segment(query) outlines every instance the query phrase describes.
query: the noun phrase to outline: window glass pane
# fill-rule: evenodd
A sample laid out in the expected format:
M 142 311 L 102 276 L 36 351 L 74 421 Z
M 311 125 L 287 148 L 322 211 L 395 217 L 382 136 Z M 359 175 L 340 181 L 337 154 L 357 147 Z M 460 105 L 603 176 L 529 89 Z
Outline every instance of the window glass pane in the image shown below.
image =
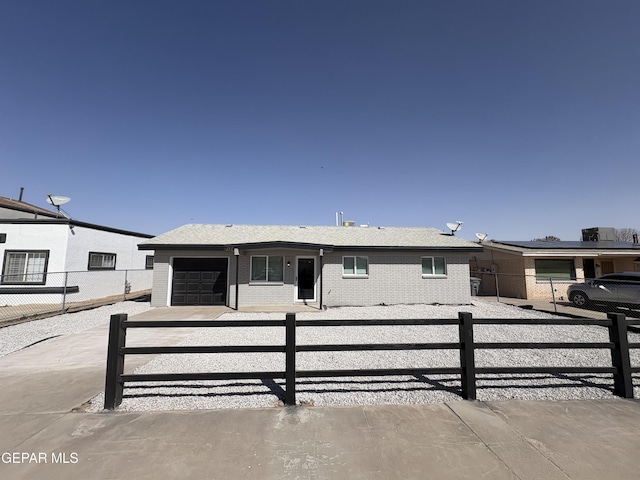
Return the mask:
M 115 268 L 115 255 L 104 255 L 103 258 L 103 265 L 102 263 L 103 268 Z
M 365 257 L 356 257 L 356 274 L 360 275 L 364 275 L 368 274 L 368 259 Z
M 7 253 L 7 261 L 5 267 L 4 277 L 3 281 L 8 282 L 20 282 L 24 281 L 23 275 L 25 270 L 26 262 L 26 253 Z
M 267 277 L 267 257 L 261 256 L 254 256 L 251 260 L 251 281 L 266 281 Z
M 94 254 L 91 254 L 90 257 L 90 267 L 92 267 L 99 268 L 101 265 L 101 259 L 98 255 Z
M 268 281 L 279 282 L 283 282 L 283 263 L 284 259 L 283 256 L 270 256 L 268 259 Z
M 45 268 L 45 253 L 30 253 L 27 258 L 26 277 L 26 282 L 41 282 L 45 279 L 43 275 Z
M 434 273 L 437 275 L 446 275 L 446 269 L 445 258 L 443 257 L 434 257 L 434 262 L 435 266 Z
M 344 257 L 343 260 L 343 273 L 346 274 L 355 274 L 355 261 L 354 257 Z
M 433 259 L 430 257 L 423 257 L 422 260 L 422 274 L 425 275 L 432 275 L 433 273 Z
M 555 279 L 559 280 L 575 280 L 576 278 L 574 263 L 573 259 L 535 259 L 536 280 L 543 280 Z

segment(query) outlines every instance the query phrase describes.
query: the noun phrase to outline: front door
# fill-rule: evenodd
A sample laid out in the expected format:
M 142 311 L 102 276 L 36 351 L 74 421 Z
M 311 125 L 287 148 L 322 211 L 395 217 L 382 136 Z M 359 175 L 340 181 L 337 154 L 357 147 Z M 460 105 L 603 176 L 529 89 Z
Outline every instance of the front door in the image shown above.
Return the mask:
M 600 261 L 601 269 L 601 275 L 609 274 L 614 273 L 614 262 L 610 260 L 602 260 Z
M 297 276 L 296 301 L 315 301 L 315 258 L 303 257 L 299 257 L 297 260 Z
M 593 258 L 586 258 L 584 259 L 583 260 L 583 266 L 584 276 L 585 280 L 590 280 L 596 278 L 595 261 Z

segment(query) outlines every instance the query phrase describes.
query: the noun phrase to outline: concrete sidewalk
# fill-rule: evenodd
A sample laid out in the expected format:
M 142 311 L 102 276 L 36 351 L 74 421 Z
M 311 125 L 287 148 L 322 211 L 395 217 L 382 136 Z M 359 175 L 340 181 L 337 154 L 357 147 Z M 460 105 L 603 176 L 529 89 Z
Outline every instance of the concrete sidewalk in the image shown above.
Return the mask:
M 531 402 L 515 401 L 491 403 L 461 401 L 434 405 L 396 406 L 367 406 L 336 408 L 295 407 L 270 409 L 140 413 L 62 414 L 4 414 L 0 416 L 1 479 L 84 479 L 332 479 L 527 479 L 637 479 L 639 470 L 635 456 L 640 446 L 640 403 L 613 399 L 608 401 Z
M 451 479 L 637 479 L 639 470 L 635 456 L 640 449 L 640 402 L 617 399 L 602 401 L 535 401 L 477 402 L 461 401 L 430 405 L 272 408 L 268 409 L 128 413 L 124 412 L 83 413 L 82 404 L 103 390 L 106 357 L 107 325 L 76 334 L 53 339 L 0 358 L 0 479 L 31 479 L 205 479 Z M 132 339 L 142 334 L 146 345 L 174 344 L 192 330 L 179 329 L 130 332 Z M 126 359 L 127 372 L 150 359 L 143 357 Z M 203 312 L 190 312 L 194 319 Z

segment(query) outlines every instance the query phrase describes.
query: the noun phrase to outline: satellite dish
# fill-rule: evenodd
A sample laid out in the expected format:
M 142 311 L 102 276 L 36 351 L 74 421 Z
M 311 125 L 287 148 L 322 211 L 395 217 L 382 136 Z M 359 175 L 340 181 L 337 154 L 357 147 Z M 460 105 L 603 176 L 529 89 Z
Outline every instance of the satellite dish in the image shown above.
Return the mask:
M 72 219 L 60 206 L 67 203 L 72 199 L 68 198 L 70 197 L 53 195 L 49 193 L 46 198 L 46 202 L 56 207 L 58 211 L 58 213 L 68 219 Z
M 475 235 L 478 239 L 481 244 L 487 237 L 489 235 L 485 233 L 475 233 Z
M 462 221 L 457 221 L 454 223 L 447 223 L 446 225 L 451 231 L 451 235 L 454 235 L 455 232 L 461 229 Z
M 68 197 L 64 196 L 60 196 L 48 194 L 46 201 L 48 203 L 52 205 L 57 207 L 64 204 L 68 203 L 71 199 Z

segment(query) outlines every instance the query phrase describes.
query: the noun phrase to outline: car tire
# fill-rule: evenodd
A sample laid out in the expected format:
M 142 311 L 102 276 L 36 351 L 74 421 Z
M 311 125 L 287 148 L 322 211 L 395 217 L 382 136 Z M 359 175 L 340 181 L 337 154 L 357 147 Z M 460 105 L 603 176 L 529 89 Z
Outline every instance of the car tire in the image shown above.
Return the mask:
M 573 304 L 574 306 L 579 307 L 583 307 L 587 306 L 590 302 L 589 298 L 588 297 L 585 293 L 580 291 L 575 291 L 577 292 L 572 292 L 569 299 Z

